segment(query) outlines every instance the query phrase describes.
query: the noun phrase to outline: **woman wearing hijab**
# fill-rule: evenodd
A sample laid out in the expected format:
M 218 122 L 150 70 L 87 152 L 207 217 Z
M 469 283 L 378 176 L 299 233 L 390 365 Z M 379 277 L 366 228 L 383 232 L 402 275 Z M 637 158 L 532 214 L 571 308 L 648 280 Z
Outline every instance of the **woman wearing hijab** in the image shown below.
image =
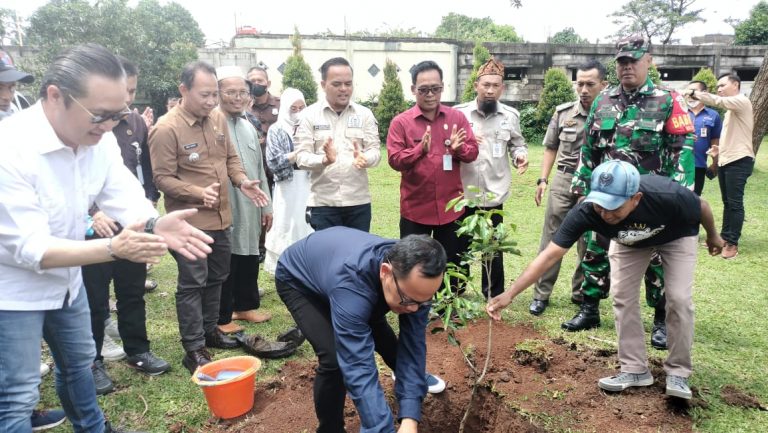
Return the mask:
M 295 163 L 296 159 L 293 137 L 300 121 L 300 113 L 306 106 L 303 94 L 298 89 L 288 88 L 282 92 L 277 121 L 269 128 L 266 141 L 266 155 L 267 165 L 273 172 L 275 184 L 273 199 L 273 228 L 266 234 L 265 246 L 267 250 L 264 267 L 267 272 L 274 274 L 278 258 L 284 249 L 313 231 L 305 219 L 306 204 L 310 189 L 309 173 L 298 169 Z

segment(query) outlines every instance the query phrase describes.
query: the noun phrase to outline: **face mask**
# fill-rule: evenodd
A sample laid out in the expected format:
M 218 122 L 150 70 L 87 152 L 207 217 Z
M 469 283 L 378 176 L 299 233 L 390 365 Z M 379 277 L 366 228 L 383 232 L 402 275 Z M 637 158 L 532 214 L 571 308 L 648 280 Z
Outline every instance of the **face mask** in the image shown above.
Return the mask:
M 290 122 L 294 124 L 294 125 L 299 123 L 300 117 L 299 118 L 300 113 L 295 113 L 291 112 L 290 114 L 289 112 L 289 118 Z
M 264 95 L 267 91 L 267 87 L 263 85 L 258 84 L 254 84 L 251 90 L 251 94 L 255 97 L 259 97 Z
M 688 108 L 694 109 L 698 107 L 701 103 L 701 101 L 697 100 L 691 100 L 687 101 Z

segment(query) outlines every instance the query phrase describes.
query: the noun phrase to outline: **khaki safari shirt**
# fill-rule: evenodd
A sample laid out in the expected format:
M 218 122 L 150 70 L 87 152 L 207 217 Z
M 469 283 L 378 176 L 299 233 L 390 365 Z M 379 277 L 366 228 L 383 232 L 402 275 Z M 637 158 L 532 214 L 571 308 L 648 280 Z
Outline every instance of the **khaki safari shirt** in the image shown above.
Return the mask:
M 478 187 L 481 193 L 491 192 L 495 197 L 485 203 L 485 207 L 493 207 L 504 203 L 510 194 L 511 172 L 509 158 L 516 167 L 516 158 L 520 155 L 527 155 L 527 147 L 520 130 L 519 114 L 517 110 L 499 102 L 496 112 L 485 115 L 478 110 L 476 99 L 471 102 L 458 105 L 454 108 L 463 113 L 469 122 L 478 144 L 478 157 L 473 162 L 461 162 L 461 177 L 465 195 L 474 195 L 466 189 L 471 185 Z
M 198 213 L 187 220 L 190 224 L 202 230 L 223 230 L 232 225 L 231 205 L 227 185 L 230 180 L 235 186 L 248 179 L 239 158 L 231 142 L 225 116 L 218 109 L 199 121 L 179 105 L 161 118 L 149 134 L 150 152 L 155 183 L 158 189 L 164 193 L 164 204 L 167 212 L 194 207 L 198 209 Z M 203 207 L 203 189 L 215 182 L 220 183 L 218 207 L 214 208 Z
M 549 124 L 542 144 L 547 148 L 557 152 L 555 162 L 556 168 L 564 167 L 568 169 L 575 170 L 578 164 L 581 147 L 585 141 L 585 132 L 584 128 L 589 111 L 584 109 L 579 101 L 573 101 L 557 106 Z
M 367 170 L 354 167 L 355 142 L 367 161 L 366 168 L 376 166 L 380 160 L 380 141 L 377 122 L 369 108 L 352 102 L 338 115 L 329 105 L 327 100 L 323 99 L 305 109 L 295 135 L 297 154 L 296 161 L 299 168 L 310 171 L 311 188 L 307 206 L 322 206 L 341 207 L 367 204 L 371 202 Z M 332 138 L 337 155 L 335 162 L 326 166 L 321 163 L 324 157 L 323 144 L 328 137 Z
M 694 96 L 707 106 L 715 106 L 726 109 L 719 145 L 718 165 L 723 166 L 746 157 L 755 158 L 754 148 L 752 142 L 752 137 L 754 122 L 752 105 L 749 99 L 743 94 L 727 97 L 719 96 L 697 91 Z

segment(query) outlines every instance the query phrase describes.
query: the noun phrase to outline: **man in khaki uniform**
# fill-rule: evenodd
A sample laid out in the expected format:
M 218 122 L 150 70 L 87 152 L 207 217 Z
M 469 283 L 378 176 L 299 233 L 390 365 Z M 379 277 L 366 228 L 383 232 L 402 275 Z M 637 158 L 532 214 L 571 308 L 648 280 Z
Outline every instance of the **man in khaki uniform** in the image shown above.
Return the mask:
M 478 69 L 478 77 L 474 85 L 478 97 L 473 101 L 453 107 L 465 115 L 478 142 L 478 158 L 471 162 L 461 162 L 461 177 L 465 195 L 473 195 L 467 188 L 473 186 L 480 189 L 480 194 L 492 193 L 495 197 L 486 201 L 481 209 L 489 210 L 494 209 L 503 210 L 503 204 L 509 196 L 512 174 L 509 161 L 515 166 L 519 175 L 524 173 L 528 168 L 527 147 L 520 130 L 519 112 L 514 108 L 499 102 L 504 92 L 503 76 L 504 72 L 504 65 L 492 58 Z M 491 262 L 490 281 L 484 268 L 482 272 L 482 292 L 486 298 L 490 288 L 491 296 L 496 296 L 504 292 L 504 270 L 502 253 L 498 253 Z M 497 226 L 503 222 L 502 215 L 492 215 L 493 226 Z
M 576 88 L 580 100 L 558 105 L 550 122 L 543 143 L 545 148 L 540 177 L 537 181 L 537 187 L 534 200 L 539 207 L 549 182 L 549 178 L 553 167 L 556 169 L 548 196 L 539 252 L 544 250 L 559 227 L 568 211 L 576 204 L 578 197 L 571 193 L 570 189 L 573 175 L 578 164 L 580 150 L 585 141 L 584 126 L 592 104 L 597 95 L 607 86 L 606 69 L 601 63 L 595 60 L 591 60 L 577 67 Z M 534 315 L 541 315 L 548 305 L 548 301 L 560 271 L 561 261 L 560 259 L 535 283 L 533 300 L 528 311 Z M 578 303 L 582 302 L 581 288 L 583 277 L 580 267 L 577 266 L 572 279 L 572 302 Z M 577 245 L 578 258 L 584 257 L 584 241 L 580 240 Z
M 326 97 L 306 108 L 296 133 L 295 140 L 297 153 L 296 162 L 299 168 L 310 171 L 311 189 L 307 204 L 307 216 L 309 224 L 317 231 L 334 226 L 346 226 L 365 231 L 370 231 L 371 213 L 371 196 L 369 190 L 367 168 L 376 166 L 380 160 L 380 142 L 376 120 L 369 109 L 351 101 L 353 90 L 353 71 L 347 60 L 338 57 L 327 60 L 321 67 L 321 85 Z
M 235 149 L 231 142 L 225 114 L 214 109 L 219 101 L 219 91 L 215 68 L 204 62 L 195 62 L 186 66 L 181 75 L 179 90 L 182 96 L 181 103 L 160 119 L 149 135 L 150 149 L 155 184 L 164 194 L 166 212 L 196 206 L 199 212 L 189 219 L 190 224 L 202 230 L 214 240 L 211 254 L 205 259 L 193 261 L 174 253 L 179 273 L 176 297 L 176 304 L 182 345 L 186 353 L 182 363 L 190 372 L 212 360 L 205 347 L 232 348 L 239 346 L 235 340 L 226 336 L 217 328 L 222 283 L 227 279 L 230 267 L 232 214 L 227 184 L 228 180 L 258 206 L 267 206 L 268 198 L 258 185 L 260 181 L 248 179 Z

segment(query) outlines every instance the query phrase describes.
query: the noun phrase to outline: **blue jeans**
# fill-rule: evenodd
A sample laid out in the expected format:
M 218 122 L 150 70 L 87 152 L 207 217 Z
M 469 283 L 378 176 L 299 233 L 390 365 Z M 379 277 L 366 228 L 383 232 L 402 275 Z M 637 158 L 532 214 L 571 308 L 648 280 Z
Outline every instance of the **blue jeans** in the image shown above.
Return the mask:
M 740 159 L 719 167 L 718 172 L 718 176 L 723 205 L 723 214 L 721 236 L 724 241 L 733 245 L 738 245 L 741 234 L 745 216 L 744 203 L 744 192 L 748 177 L 752 174 L 754 163 L 754 159 L 750 157 L 745 157 Z
M 41 381 L 39 367 L 41 352 L 40 340 L 45 337 L 55 361 L 55 379 L 58 396 L 75 432 L 100 433 L 104 431 L 105 420 L 97 401 L 91 366 L 95 355 L 95 346 L 90 327 L 90 315 L 85 288 L 81 287 L 77 297 L 70 307 L 66 303 L 61 309 L 44 311 L 0 311 L 0 433 L 31 433 L 30 418 L 39 398 L 38 387 Z

